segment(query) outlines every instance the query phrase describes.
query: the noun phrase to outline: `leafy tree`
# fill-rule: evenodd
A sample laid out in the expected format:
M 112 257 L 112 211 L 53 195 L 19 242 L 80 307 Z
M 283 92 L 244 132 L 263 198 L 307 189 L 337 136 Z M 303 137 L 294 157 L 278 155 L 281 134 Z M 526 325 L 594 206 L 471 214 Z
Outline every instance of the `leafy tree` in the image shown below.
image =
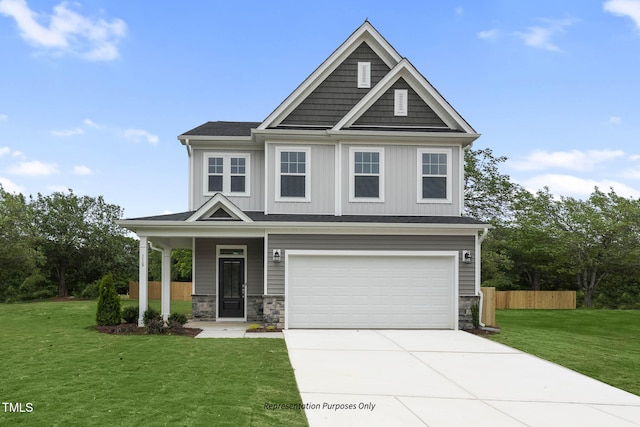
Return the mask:
M 96 321 L 98 326 L 102 326 L 117 325 L 121 323 L 121 308 L 120 299 L 115 289 L 115 286 L 112 274 L 110 272 L 108 275 L 104 276 L 99 285 L 99 294 L 97 306 Z
M 121 254 L 123 230 L 114 223 L 122 214 L 122 209 L 118 206 L 106 203 L 102 197 L 77 196 L 71 189 L 68 194 L 57 192 L 47 196 L 40 194 L 33 202 L 35 224 L 41 237 L 40 246 L 46 260 L 46 265 L 57 283 L 59 297 L 67 297 L 69 290 L 69 278 L 72 285 L 91 282 L 99 271 L 103 274 L 105 263 L 111 263 Z M 99 262 L 101 266 L 95 266 Z
M 465 181 L 464 185 L 465 215 L 496 224 L 504 223 L 511 218 L 513 210 L 512 204 L 525 190 L 520 186 L 512 182 L 509 176 L 501 173 L 499 169 L 500 164 L 505 162 L 507 158 L 503 156 L 496 157 L 491 149 L 487 148 L 479 150 L 468 149 L 464 153 L 464 163 Z

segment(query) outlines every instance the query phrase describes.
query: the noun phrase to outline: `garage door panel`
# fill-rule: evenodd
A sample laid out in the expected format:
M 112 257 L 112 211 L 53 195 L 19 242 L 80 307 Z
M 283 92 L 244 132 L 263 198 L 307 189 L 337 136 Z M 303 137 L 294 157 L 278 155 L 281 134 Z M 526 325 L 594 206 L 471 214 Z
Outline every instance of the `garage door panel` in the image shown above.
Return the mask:
M 453 328 L 454 294 L 455 290 L 453 257 L 430 256 L 295 255 L 287 257 L 287 306 L 288 328 Z

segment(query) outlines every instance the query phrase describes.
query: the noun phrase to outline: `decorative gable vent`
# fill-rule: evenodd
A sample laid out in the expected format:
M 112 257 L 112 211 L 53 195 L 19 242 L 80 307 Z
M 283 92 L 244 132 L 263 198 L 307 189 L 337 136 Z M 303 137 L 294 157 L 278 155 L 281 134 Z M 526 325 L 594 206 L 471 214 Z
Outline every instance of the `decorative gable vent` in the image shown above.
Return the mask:
M 394 116 L 407 116 L 408 94 L 408 89 L 396 89 L 394 92 Z
M 358 81 L 357 88 L 371 88 L 371 62 L 358 62 Z
M 209 216 L 209 219 L 214 220 L 237 220 L 232 215 L 223 208 L 218 208 L 214 213 Z

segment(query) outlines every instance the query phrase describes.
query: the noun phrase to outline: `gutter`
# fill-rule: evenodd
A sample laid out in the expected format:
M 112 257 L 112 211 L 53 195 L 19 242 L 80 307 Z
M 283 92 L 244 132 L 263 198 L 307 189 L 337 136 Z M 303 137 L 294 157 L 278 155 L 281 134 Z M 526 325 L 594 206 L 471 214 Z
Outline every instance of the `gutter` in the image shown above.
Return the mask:
M 481 328 L 486 327 L 486 325 L 482 321 L 482 316 L 483 302 L 484 304 L 483 298 L 483 294 L 481 290 L 482 289 L 478 289 L 479 303 L 479 324 Z M 479 236 L 477 245 L 478 253 L 480 253 L 480 248 L 482 243 L 486 238 L 489 231 L 489 227 L 485 227 L 482 234 Z M 478 262 L 476 266 L 478 270 L 478 278 L 480 278 L 480 262 Z

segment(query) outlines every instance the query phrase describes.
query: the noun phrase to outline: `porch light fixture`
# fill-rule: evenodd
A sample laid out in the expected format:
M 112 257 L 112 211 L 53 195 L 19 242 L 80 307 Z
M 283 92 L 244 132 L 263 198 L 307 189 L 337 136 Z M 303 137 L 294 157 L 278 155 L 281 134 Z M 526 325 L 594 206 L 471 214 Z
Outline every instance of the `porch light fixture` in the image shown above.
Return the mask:
M 274 249 L 273 252 L 273 260 L 275 263 L 279 263 L 281 260 L 281 250 L 279 249 Z
M 467 250 L 463 250 L 462 252 L 463 262 L 466 264 L 471 264 L 472 262 L 471 251 Z

